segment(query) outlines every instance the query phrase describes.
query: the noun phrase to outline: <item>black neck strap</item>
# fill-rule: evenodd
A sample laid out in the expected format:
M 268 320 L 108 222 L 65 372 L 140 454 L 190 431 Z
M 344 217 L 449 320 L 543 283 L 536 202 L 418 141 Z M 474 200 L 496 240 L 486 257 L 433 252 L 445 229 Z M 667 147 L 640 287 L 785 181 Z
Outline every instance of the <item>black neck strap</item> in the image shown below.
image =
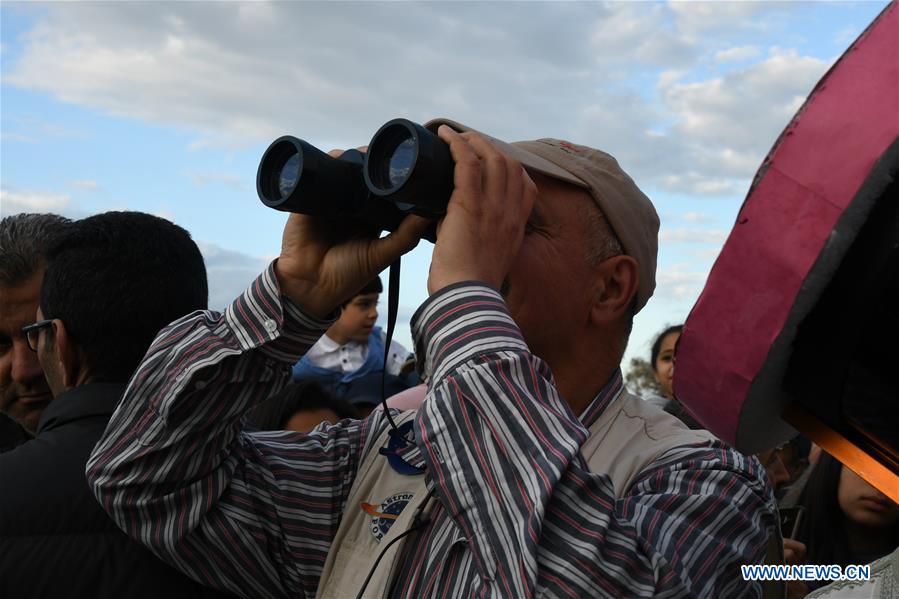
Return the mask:
M 401 261 L 399 256 L 389 269 L 388 292 L 388 312 L 381 386 L 382 408 L 391 428 L 390 435 L 404 440 L 409 444 L 412 440 L 404 437 L 398 428 L 393 419 L 386 403 L 386 388 L 387 366 L 398 311 Z

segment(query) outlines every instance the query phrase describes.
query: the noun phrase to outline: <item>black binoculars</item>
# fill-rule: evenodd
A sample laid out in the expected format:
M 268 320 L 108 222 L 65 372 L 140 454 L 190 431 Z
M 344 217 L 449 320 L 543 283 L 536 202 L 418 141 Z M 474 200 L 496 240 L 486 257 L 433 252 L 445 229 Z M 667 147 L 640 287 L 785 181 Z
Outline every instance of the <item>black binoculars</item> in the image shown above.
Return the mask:
M 435 134 L 408 119 L 394 119 L 382 126 L 374 135 L 365 153 L 350 149 L 336 159 L 304 141 L 291 136 L 284 136 L 274 141 L 263 155 L 257 174 L 257 192 L 263 203 L 274 209 L 316 216 L 328 219 L 349 219 L 381 230 L 394 231 L 407 214 L 412 213 L 437 220 L 444 214 L 453 189 L 454 163 L 448 145 Z

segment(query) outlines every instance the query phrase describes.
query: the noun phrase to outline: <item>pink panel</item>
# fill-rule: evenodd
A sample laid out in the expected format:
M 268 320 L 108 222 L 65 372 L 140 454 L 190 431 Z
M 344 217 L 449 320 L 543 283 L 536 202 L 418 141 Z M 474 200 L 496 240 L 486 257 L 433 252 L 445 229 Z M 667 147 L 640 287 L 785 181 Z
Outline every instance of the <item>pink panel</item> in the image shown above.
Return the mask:
M 697 302 L 687 320 L 679 345 L 675 382 L 676 394 L 711 431 L 732 444 L 736 441 L 740 418 L 751 382 L 769 357 L 770 346 L 779 334 L 808 273 L 839 218 L 882 153 L 899 136 L 899 10 L 894 2 L 825 76 L 769 154 L 761 170 L 765 173 L 750 194 Z M 772 419 L 780 416 L 772 405 Z

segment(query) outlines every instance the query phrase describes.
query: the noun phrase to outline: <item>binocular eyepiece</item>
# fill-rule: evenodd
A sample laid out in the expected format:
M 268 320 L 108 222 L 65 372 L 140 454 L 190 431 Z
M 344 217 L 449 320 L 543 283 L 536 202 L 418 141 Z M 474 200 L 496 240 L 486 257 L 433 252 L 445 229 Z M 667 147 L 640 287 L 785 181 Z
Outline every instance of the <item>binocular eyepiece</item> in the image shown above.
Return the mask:
M 374 135 L 365 154 L 351 149 L 337 158 L 332 157 L 304 141 L 291 136 L 284 136 L 274 141 L 264 153 L 257 172 L 257 192 L 263 203 L 274 209 L 334 219 L 345 218 L 393 232 L 407 214 L 412 213 L 434 219 L 444 214 L 453 189 L 454 162 L 447 144 L 422 126 L 405 119 L 394 119 L 382 126 Z

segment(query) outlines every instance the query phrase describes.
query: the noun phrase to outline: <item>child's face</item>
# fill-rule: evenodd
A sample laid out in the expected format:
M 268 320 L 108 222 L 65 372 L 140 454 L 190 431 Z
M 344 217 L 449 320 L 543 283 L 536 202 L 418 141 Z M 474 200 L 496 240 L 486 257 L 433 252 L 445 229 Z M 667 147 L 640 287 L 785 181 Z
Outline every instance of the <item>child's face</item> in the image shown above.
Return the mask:
M 672 383 L 674 368 L 675 345 L 681 334 L 680 332 L 672 332 L 665 336 L 660 347 L 660 350 L 654 365 L 655 377 L 661 388 L 663 396 L 670 398 L 674 398 Z
M 329 330 L 329 335 L 336 341 L 343 343 L 350 341 L 366 342 L 374 326 L 378 316 L 377 306 L 380 293 L 370 293 L 355 296 L 345 307 L 340 317 Z

